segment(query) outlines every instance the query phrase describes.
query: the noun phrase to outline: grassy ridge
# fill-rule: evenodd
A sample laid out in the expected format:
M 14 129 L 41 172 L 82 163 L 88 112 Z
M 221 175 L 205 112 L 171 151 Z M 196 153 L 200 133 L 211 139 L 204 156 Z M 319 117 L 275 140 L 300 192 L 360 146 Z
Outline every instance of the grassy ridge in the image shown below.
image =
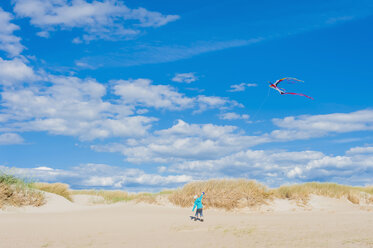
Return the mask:
M 191 207 L 194 201 L 193 198 L 194 194 L 199 196 L 203 190 L 207 195 L 203 198 L 204 206 L 208 207 L 221 208 L 228 210 L 238 208 L 258 206 L 266 203 L 275 198 L 294 200 L 300 203 L 307 204 L 312 194 L 322 196 L 334 198 L 345 198 L 354 204 L 365 203 L 373 203 L 373 187 L 356 187 L 336 184 L 334 183 L 320 183 L 314 182 L 281 187 L 274 189 L 268 189 L 264 186 L 254 181 L 250 181 L 245 179 L 236 179 L 226 180 L 213 180 L 189 183 L 182 188 L 177 190 L 169 196 L 169 200 L 174 204 L 183 207 Z
M 18 207 L 30 205 L 33 206 L 40 206 L 45 203 L 45 199 L 42 193 L 34 190 L 31 186 L 31 184 L 24 181 L 13 176 L 0 173 L 0 208 L 3 208 L 5 206 L 14 206 Z
M 223 208 L 228 210 L 239 207 L 248 207 L 265 204 L 272 196 L 270 192 L 266 188 L 266 187 L 256 182 L 243 179 L 224 179 L 222 180 L 213 180 L 197 182 L 194 182 L 187 184 L 182 188 L 177 190 L 170 195 L 169 199 L 173 204 L 184 207 L 191 207 L 194 201 L 193 196 L 202 194 L 200 193 L 205 191 L 206 195 L 203 199 L 205 207 Z
M 117 191 L 99 190 L 101 191 L 93 190 L 75 190 L 71 193 L 76 195 L 81 194 L 99 196 L 103 198 L 104 199 L 104 203 L 114 203 L 123 201 L 127 202 L 128 201 L 143 202 L 151 204 L 156 204 L 157 202 L 157 197 L 160 195 L 168 194 L 172 193 L 169 191 L 165 191 L 158 193 L 146 193 L 130 194 L 124 191 Z
M 191 207 L 194 201 L 193 197 L 205 191 L 206 194 L 203 199 L 204 206 L 229 210 L 237 208 L 260 206 L 267 203 L 276 198 L 293 200 L 306 205 L 312 194 L 317 195 L 334 198 L 345 198 L 355 204 L 360 204 L 364 203 L 373 204 L 373 187 L 356 187 L 331 183 L 321 183 L 313 182 L 280 187 L 275 189 L 269 189 L 263 185 L 255 181 L 251 181 L 244 179 L 227 179 L 215 180 L 192 182 L 179 189 L 170 191 L 165 191 L 157 193 L 145 193 L 131 194 L 124 191 L 90 190 L 70 190 L 68 184 L 56 183 L 28 183 L 11 175 L 0 174 L 0 208 L 6 205 L 17 206 L 23 206 L 28 205 L 39 206 L 45 203 L 44 195 L 39 190 L 48 192 L 60 195 L 71 201 L 74 194 L 81 194 L 92 195 L 102 197 L 103 200 L 96 203 L 113 203 L 124 201 L 145 202 L 151 204 L 157 204 L 163 199 L 167 198 L 172 204 L 183 207 Z
M 373 187 L 356 187 L 331 183 L 323 183 L 312 182 L 308 183 L 288 186 L 282 186 L 272 191 L 275 197 L 279 198 L 295 200 L 307 203 L 309 199 L 311 194 L 335 198 L 339 199 L 345 197 L 350 201 L 355 204 L 359 204 L 361 200 L 369 203 L 373 202 Z
M 61 183 L 33 183 L 32 182 L 31 187 L 39 190 L 56 194 L 61 196 L 65 198 L 70 201 L 73 201 L 70 189 L 69 190 L 69 185 Z
M 99 196 L 102 197 L 104 199 L 104 203 L 114 203 L 122 201 L 129 201 L 128 193 L 124 191 L 118 191 L 94 190 L 74 190 L 73 189 L 72 194 L 77 195 L 82 195 L 80 194 L 87 195 Z

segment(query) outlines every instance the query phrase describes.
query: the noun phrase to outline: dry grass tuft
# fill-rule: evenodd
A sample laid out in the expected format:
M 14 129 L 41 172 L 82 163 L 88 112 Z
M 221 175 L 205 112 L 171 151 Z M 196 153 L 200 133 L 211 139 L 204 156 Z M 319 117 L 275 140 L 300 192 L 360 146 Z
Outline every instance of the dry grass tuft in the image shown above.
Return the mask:
M 266 203 L 267 200 L 271 198 L 271 193 L 267 191 L 266 187 L 256 182 L 243 179 L 224 179 L 222 180 L 213 180 L 188 183 L 182 188 L 177 190 L 170 194 L 169 199 L 171 203 L 183 207 L 192 207 L 194 202 L 193 195 L 201 195 L 201 191 L 206 193 L 203 199 L 204 205 L 206 207 L 222 208 L 228 210 L 236 208 L 259 206 Z
M 347 199 L 354 204 L 359 204 L 360 202 L 360 201 L 359 197 L 355 194 L 350 193 L 347 195 Z
M 104 203 L 114 203 L 122 201 L 127 201 L 129 200 L 129 196 L 127 192 L 121 191 L 113 191 L 99 190 L 101 191 L 93 190 L 73 190 L 72 193 L 73 194 L 77 195 L 78 194 L 88 195 L 99 196 L 103 198 L 104 199 Z
M 131 194 L 130 196 L 131 200 L 133 200 L 137 203 L 142 202 L 150 204 L 157 204 L 157 194 L 145 193 L 139 193 L 137 194 Z
M 175 191 L 168 190 L 166 191 L 162 191 L 158 193 L 144 193 L 130 194 L 129 196 L 130 200 L 134 200 L 137 203 L 142 202 L 150 204 L 161 204 L 162 200 L 161 198 L 165 199 L 169 198 L 166 196 L 168 196 L 174 192 Z M 164 195 L 165 197 L 165 198 L 163 197 Z
M 45 203 L 45 199 L 42 193 L 36 191 L 31 188 L 29 184 L 26 183 L 22 180 L 10 175 L 0 174 L 0 208 L 3 208 L 5 206 L 13 206 L 18 207 L 30 205 L 33 206 L 40 206 Z
M 65 198 L 70 201 L 74 201 L 72 199 L 71 192 L 69 189 L 69 185 L 61 183 L 32 183 L 31 186 L 33 188 L 43 191 L 56 194 L 61 196 Z
M 158 204 L 157 196 L 172 194 L 170 193 L 174 191 L 164 191 L 157 193 L 144 193 L 130 194 L 124 191 L 115 191 L 99 190 L 101 191 L 93 190 L 74 190 L 73 189 L 72 194 L 83 194 L 88 195 L 99 196 L 103 198 L 105 203 L 109 204 L 123 201 L 127 202 L 129 201 L 133 201 L 137 203 L 142 202 L 144 202 L 150 204 Z
M 311 194 L 340 199 L 340 198 L 345 197 L 351 202 L 355 204 L 359 204 L 362 197 L 366 197 L 368 202 L 370 198 L 373 191 L 372 187 L 356 187 L 331 183 L 323 183 L 311 182 L 309 183 L 287 186 L 282 186 L 276 189 L 272 190 L 274 196 L 279 198 L 286 199 L 295 200 L 304 204 L 308 202 Z

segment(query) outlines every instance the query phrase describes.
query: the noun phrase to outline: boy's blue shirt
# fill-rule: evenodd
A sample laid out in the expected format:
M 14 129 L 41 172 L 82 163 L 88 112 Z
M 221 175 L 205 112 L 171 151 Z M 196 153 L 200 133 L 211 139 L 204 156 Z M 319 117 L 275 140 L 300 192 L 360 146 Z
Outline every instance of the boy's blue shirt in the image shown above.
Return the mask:
M 203 193 L 200 197 L 195 200 L 193 209 L 192 210 L 193 212 L 196 207 L 198 208 L 196 209 L 202 209 L 203 207 L 202 203 L 202 199 L 204 194 Z

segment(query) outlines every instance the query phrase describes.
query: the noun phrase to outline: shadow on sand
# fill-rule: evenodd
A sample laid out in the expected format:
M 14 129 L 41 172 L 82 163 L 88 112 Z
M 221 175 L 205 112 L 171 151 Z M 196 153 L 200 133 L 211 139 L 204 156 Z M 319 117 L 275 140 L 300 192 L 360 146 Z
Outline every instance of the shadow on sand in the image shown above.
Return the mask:
M 194 216 L 190 216 L 190 219 L 196 221 L 198 220 L 202 222 L 205 220 L 202 219 Z

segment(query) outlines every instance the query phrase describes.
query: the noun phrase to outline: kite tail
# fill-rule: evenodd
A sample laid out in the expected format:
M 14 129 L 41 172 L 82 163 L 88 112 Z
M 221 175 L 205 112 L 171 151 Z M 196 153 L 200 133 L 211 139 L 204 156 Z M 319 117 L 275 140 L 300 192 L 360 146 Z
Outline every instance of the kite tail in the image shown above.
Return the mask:
M 288 82 L 292 83 L 303 82 L 304 82 L 304 81 L 294 78 L 286 78 Z
M 294 78 L 288 77 L 286 78 L 285 78 L 278 80 L 279 82 L 283 81 L 287 83 L 292 83 L 305 82 L 301 80 Z
M 310 99 L 314 100 L 315 99 L 311 97 L 301 93 L 296 93 L 288 92 L 283 93 L 286 94 L 295 95 L 304 96 Z

